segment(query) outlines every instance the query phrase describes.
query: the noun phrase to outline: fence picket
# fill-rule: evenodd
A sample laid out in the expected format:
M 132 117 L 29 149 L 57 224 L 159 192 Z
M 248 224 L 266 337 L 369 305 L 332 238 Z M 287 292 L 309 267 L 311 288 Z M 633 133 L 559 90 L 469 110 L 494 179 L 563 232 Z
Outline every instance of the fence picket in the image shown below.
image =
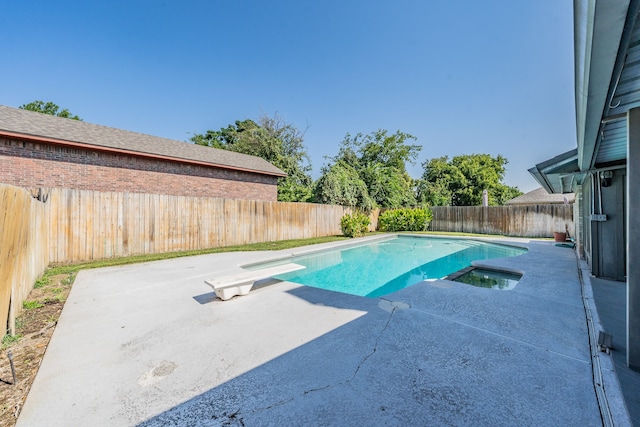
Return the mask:
M 50 229 L 48 211 L 44 203 L 32 197 L 31 193 L 21 188 L 0 184 L 0 336 L 4 336 L 8 328 L 11 333 L 15 334 L 15 317 L 20 310 L 24 301 L 33 287 L 35 280 L 41 276 L 49 262 L 49 238 L 48 233 Z

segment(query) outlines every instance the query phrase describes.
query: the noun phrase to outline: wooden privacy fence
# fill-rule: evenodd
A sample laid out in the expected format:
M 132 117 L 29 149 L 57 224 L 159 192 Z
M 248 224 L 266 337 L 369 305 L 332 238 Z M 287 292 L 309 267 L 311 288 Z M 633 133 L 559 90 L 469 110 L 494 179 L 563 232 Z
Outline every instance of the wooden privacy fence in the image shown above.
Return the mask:
M 114 193 L 67 189 L 50 189 L 45 191 L 49 195 L 50 249 L 50 262 L 57 263 L 80 261 L 123 256 L 201 249 L 250 243 L 315 237 L 341 234 L 340 219 L 352 209 L 339 206 L 304 203 L 293 203 L 227 199 L 171 196 L 135 193 Z
M 496 206 L 483 207 L 479 206 L 467 207 L 432 207 L 433 218 L 429 229 L 433 231 L 458 232 L 489 234 L 524 237 L 552 237 L 554 231 L 563 232 L 567 226 L 571 235 L 575 236 L 573 216 L 573 205 L 548 205 Z
M 5 336 L 8 327 L 11 334 L 15 334 L 15 317 L 33 287 L 34 283 L 42 274 L 49 263 L 49 243 L 47 205 L 32 197 L 29 192 L 21 188 L 0 184 L 0 337 Z

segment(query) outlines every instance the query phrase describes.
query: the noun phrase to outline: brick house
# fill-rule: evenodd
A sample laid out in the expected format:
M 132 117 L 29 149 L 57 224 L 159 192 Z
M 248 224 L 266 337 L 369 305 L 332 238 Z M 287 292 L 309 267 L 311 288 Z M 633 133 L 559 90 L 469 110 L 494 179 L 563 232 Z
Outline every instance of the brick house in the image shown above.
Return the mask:
M 4 106 L 0 106 L 0 182 L 29 189 L 44 188 L 70 188 L 88 190 L 160 194 L 184 196 L 213 197 L 275 201 L 277 197 L 277 179 L 287 175 L 265 160 L 257 157 L 83 122 Z

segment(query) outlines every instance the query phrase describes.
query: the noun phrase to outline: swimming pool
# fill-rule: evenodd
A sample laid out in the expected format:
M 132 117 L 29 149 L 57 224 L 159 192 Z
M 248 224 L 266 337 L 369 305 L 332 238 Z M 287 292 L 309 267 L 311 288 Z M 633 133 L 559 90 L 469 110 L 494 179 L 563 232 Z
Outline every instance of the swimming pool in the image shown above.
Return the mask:
M 485 259 L 516 256 L 525 253 L 526 249 L 510 246 L 464 239 L 412 236 L 398 236 L 361 245 L 320 252 L 270 263 L 268 265 L 291 262 L 305 266 L 305 269 L 274 276 L 275 278 L 300 284 L 361 296 L 376 297 L 388 294 L 425 280 L 439 279 L 471 265 L 471 261 Z M 259 268 L 264 268 L 268 264 L 262 264 Z

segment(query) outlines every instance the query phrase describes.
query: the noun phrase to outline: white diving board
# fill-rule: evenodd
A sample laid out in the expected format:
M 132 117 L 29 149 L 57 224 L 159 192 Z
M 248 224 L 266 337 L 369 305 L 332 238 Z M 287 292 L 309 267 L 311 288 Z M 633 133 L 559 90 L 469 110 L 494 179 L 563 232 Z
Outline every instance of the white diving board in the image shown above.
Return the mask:
M 232 275 L 220 277 L 213 279 L 205 280 L 205 283 L 212 287 L 219 298 L 225 301 L 237 295 L 247 295 L 250 291 L 255 281 L 264 279 L 278 275 L 306 268 L 305 266 L 293 263 L 286 264 L 270 267 L 258 270 L 248 271 Z

